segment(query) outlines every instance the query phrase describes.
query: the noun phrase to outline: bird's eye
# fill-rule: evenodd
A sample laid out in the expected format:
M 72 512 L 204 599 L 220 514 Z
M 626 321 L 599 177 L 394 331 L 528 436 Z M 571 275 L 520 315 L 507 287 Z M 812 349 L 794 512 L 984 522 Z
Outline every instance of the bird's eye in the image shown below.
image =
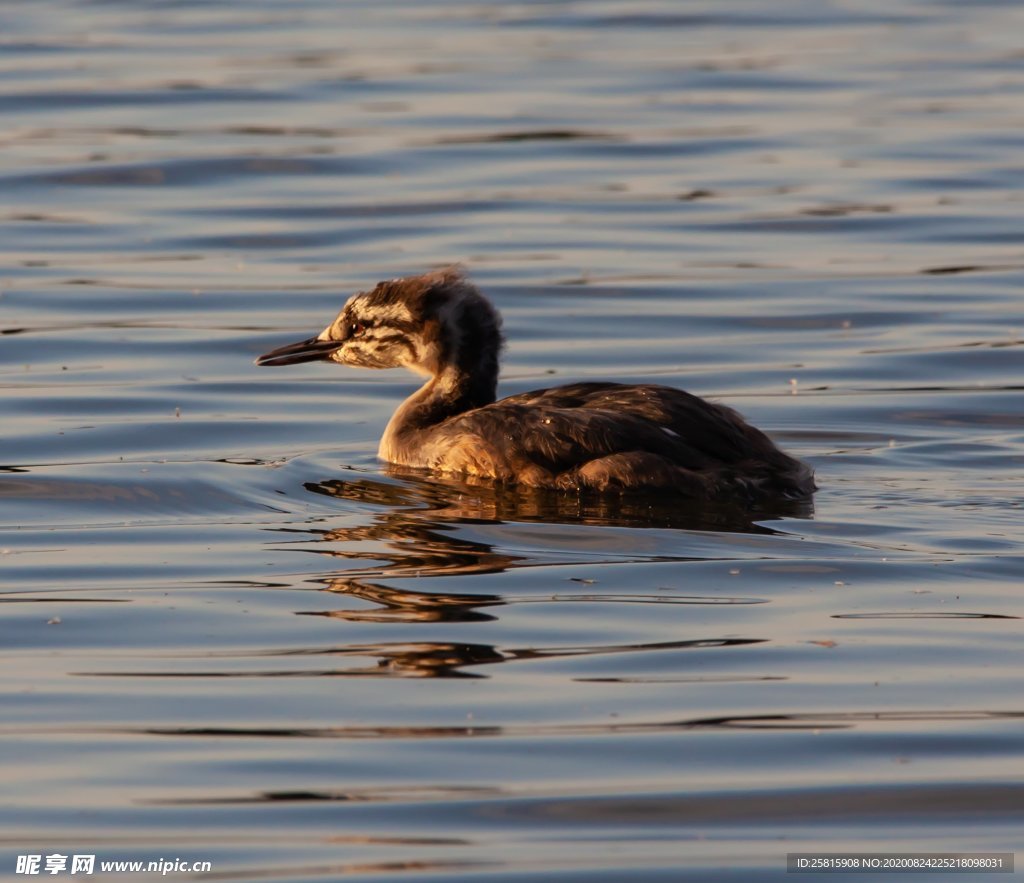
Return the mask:
M 366 324 L 361 322 L 352 322 L 349 326 L 349 337 L 356 337 L 362 334 L 367 328 Z

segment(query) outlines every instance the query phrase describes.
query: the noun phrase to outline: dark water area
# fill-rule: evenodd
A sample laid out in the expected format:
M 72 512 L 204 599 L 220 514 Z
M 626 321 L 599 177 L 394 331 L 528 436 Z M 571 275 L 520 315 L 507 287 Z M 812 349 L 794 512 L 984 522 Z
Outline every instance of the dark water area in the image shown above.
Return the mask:
M 1024 827 L 1024 189 L 1024 8 L 1012 3 L 496 2 L 63 2 L 0 5 L 0 643 L 1 868 L 9 876 L 24 853 L 212 862 L 203 879 L 437 881 L 786 880 L 787 852 L 1013 852 Z M 416 377 L 314 364 L 274 372 L 252 365 L 257 354 L 321 329 L 349 295 L 377 281 L 458 261 L 503 312 L 507 339 L 502 394 L 591 378 L 672 384 L 731 405 L 816 469 L 821 488 L 810 505 L 718 506 L 528 495 L 392 473 L 375 459 L 378 436 Z

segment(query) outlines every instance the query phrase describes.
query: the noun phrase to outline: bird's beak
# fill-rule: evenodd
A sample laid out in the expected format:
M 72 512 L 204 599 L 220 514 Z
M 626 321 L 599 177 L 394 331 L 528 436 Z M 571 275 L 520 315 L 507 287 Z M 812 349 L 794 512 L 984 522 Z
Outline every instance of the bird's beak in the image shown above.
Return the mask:
M 263 366 L 278 366 L 329 359 L 330 355 L 342 345 L 340 341 L 324 340 L 317 337 L 313 337 L 306 340 L 280 347 L 256 358 L 256 365 Z

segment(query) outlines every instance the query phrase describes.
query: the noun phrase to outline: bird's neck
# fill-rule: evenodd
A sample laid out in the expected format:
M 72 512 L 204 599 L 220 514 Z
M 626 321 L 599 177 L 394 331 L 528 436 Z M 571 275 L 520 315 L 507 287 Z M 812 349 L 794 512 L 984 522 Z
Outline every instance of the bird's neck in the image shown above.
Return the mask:
M 380 442 L 379 456 L 389 462 L 405 465 L 424 465 L 421 461 L 425 455 L 424 446 L 429 433 L 447 420 L 471 410 L 493 403 L 496 397 L 498 367 L 496 358 L 491 362 L 478 366 L 472 371 L 456 365 L 445 366 L 401 404 L 390 420 Z

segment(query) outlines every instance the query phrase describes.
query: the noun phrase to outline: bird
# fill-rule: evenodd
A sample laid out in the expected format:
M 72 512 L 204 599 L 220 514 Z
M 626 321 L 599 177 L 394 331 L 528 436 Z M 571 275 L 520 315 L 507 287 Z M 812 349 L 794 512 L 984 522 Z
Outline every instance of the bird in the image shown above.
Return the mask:
M 424 384 L 397 408 L 383 432 L 377 454 L 386 463 L 468 481 L 581 493 L 659 493 L 694 499 L 806 498 L 816 490 L 812 468 L 781 451 L 764 433 L 747 423 L 735 410 L 665 385 L 584 381 L 496 399 L 500 353 L 504 344 L 499 313 L 457 265 L 412 276 L 385 281 L 350 297 L 336 318 L 316 336 L 271 350 L 256 360 L 258 366 L 280 366 L 322 360 L 349 366 L 380 369 L 404 367 L 426 377 Z

